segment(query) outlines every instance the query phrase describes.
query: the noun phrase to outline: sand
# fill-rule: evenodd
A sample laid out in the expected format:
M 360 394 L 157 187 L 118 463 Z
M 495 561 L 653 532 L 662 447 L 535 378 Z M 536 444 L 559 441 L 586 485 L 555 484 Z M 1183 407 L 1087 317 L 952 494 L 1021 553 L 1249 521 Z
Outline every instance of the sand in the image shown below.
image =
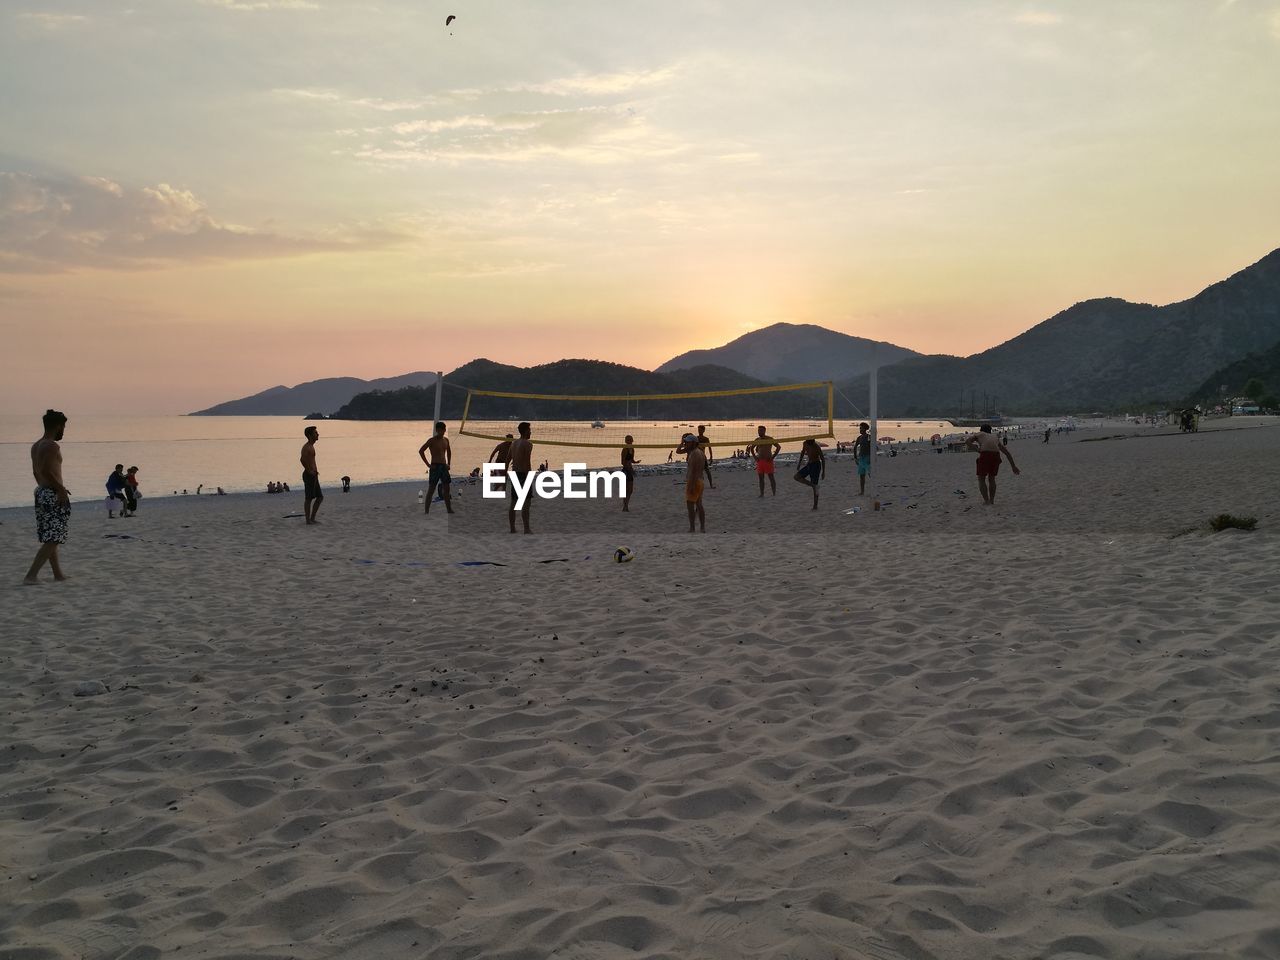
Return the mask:
M 19 586 L 35 545 L 28 511 L 0 511 L 7 579 L 0 587 L 0 958 L 40 958 L 875 958 L 1280 957 L 1280 610 L 1273 585 L 1280 556 L 1280 428 L 1222 423 L 1193 437 L 1119 428 L 1012 445 L 1023 476 L 1002 476 L 997 507 L 980 505 L 970 456 L 919 452 L 877 462 L 881 512 L 852 496 L 849 462 L 832 463 L 821 509 L 782 470 L 778 499 L 758 500 L 752 475 L 724 468 L 707 500 L 712 535 L 690 537 L 672 478 L 643 478 L 631 517 L 535 505 L 535 537 L 514 536 L 419 513 L 415 484 L 329 492 L 318 528 L 302 527 L 299 495 L 147 500 L 129 521 L 78 508 L 63 558 L 71 583 Z M 1204 521 L 1222 511 L 1257 516 L 1258 531 L 1209 533 Z M 77 683 L 96 680 L 110 692 L 76 698 Z M 610 559 L 620 542 L 636 550 L 629 565 Z M 458 511 L 481 510 L 467 490 Z

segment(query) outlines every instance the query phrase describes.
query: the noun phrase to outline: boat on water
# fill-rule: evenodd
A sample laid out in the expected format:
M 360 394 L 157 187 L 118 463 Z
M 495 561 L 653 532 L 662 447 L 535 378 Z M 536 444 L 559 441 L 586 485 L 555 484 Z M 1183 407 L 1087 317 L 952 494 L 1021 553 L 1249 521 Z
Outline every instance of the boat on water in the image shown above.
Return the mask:
M 956 427 L 980 427 L 984 425 L 989 425 L 994 428 L 1004 426 L 1006 422 L 1002 415 L 995 415 L 990 417 L 976 418 L 948 418 L 947 422 Z

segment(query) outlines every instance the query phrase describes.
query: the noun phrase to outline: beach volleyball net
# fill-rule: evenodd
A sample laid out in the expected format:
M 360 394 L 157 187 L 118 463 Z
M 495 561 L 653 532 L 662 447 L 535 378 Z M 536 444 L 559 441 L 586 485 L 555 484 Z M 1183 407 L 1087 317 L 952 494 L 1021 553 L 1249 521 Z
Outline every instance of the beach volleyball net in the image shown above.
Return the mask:
M 464 436 L 500 441 L 516 433 L 519 421 L 531 422 L 533 442 L 550 446 L 610 448 L 623 447 L 629 434 L 638 448 L 669 449 L 677 445 L 685 432 L 695 433 L 701 424 L 714 447 L 744 447 L 758 438 L 758 426 L 764 425 L 768 434 L 780 443 L 834 436 L 834 390 L 830 381 L 691 393 L 584 395 L 531 394 L 469 389 L 458 433 Z

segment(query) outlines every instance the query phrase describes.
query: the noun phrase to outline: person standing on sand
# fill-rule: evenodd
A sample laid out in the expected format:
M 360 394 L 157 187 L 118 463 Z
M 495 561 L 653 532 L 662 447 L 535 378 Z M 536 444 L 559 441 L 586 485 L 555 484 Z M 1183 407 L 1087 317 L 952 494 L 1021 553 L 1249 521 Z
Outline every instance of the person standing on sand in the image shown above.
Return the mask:
M 707 464 L 707 459 L 695 436 L 691 434 L 685 434 L 681 445 L 685 451 L 687 459 L 685 498 L 689 520 L 689 533 L 695 533 L 695 518 L 700 526 L 701 533 L 705 533 L 705 511 L 702 501 L 704 486 L 703 476 L 710 482 L 710 474 Z
M 709 439 L 705 433 L 706 425 L 698 425 L 696 441 L 703 452 L 707 460 L 707 477 L 711 477 L 710 467 L 714 460 L 713 453 Z
M 865 495 L 866 479 L 871 469 L 871 440 L 869 432 L 869 423 L 863 422 L 859 424 L 859 435 L 853 445 L 853 450 L 860 487 L 859 495 Z
M 978 483 L 985 505 L 993 505 L 996 492 L 996 479 L 1001 463 L 1001 457 L 1007 458 L 1015 476 L 1020 473 L 1006 445 L 993 436 L 990 424 L 983 424 L 978 433 L 970 436 L 966 441 L 966 449 L 978 449 L 977 470 Z
M 521 422 L 516 429 L 520 437 L 513 441 L 509 449 L 506 469 L 509 474 L 524 481 L 533 471 L 531 459 L 533 447 L 531 440 L 531 425 L 527 422 Z M 516 533 L 515 521 L 517 496 L 515 485 L 508 479 L 508 492 L 510 500 L 509 515 L 510 533 Z M 531 487 L 520 512 L 522 520 L 524 534 L 531 534 L 530 511 L 532 497 Z
M 315 444 L 319 437 L 318 429 L 312 425 L 305 428 L 304 435 L 307 440 L 301 450 L 300 461 L 303 469 L 304 501 L 304 517 L 307 525 L 319 524 L 316 515 L 324 497 L 320 487 L 316 461 Z
M 137 501 L 139 497 L 139 483 L 137 479 L 137 473 L 139 469 L 137 466 L 132 466 L 126 471 L 124 492 L 126 496 L 126 504 L 129 516 L 135 515 L 137 507 Z
M 492 451 L 487 462 L 501 463 L 505 464 L 509 462 L 510 458 L 510 451 L 513 441 L 513 435 L 509 433 L 505 435 L 505 440 L 498 443 Z
M 424 515 L 428 513 L 434 497 L 435 489 L 439 486 L 447 512 L 452 515 L 450 483 L 451 451 L 450 441 L 445 435 L 447 427 L 443 421 L 436 421 L 433 436 L 422 445 L 418 452 L 424 464 L 428 466 L 429 481 L 425 501 Z M 432 455 L 429 465 L 425 454 L 429 450 Z
M 625 489 L 622 512 L 629 512 L 629 504 L 634 488 L 635 474 L 634 465 L 641 463 L 636 457 L 633 436 L 625 435 L 625 444 L 621 451 L 620 462 L 625 478 Z
M 825 479 L 825 456 L 818 442 L 813 437 L 804 441 L 797 463 L 797 471 L 794 478 L 797 482 L 810 486 L 813 492 L 813 510 L 818 510 L 819 488 L 819 482 Z
M 37 585 L 41 582 L 38 575 L 44 564 L 49 563 L 55 582 L 68 579 L 60 567 L 58 547 L 67 541 L 70 513 L 69 492 L 62 482 L 62 456 L 59 443 L 63 438 L 67 419 L 63 413 L 49 408 L 43 416 L 44 435 L 31 447 L 32 470 L 35 482 L 34 503 L 38 540 L 41 545 L 23 581 L 25 585 Z
M 123 464 L 117 464 L 105 483 L 108 501 L 120 500 L 121 505 L 120 510 L 122 518 L 128 515 L 128 502 L 124 490 L 126 485 Z M 115 518 L 114 503 L 109 503 L 109 518 Z
M 776 482 L 774 474 L 774 459 L 781 450 L 781 445 L 767 435 L 765 426 L 761 425 L 758 429 L 758 438 L 748 445 L 746 449 L 748 454 L 754 458 L 756 471 L 759 482 L 760 497 L 764 497 L 764 487 L 765 477 L 768 477 L 773 497 L 776 496 Z

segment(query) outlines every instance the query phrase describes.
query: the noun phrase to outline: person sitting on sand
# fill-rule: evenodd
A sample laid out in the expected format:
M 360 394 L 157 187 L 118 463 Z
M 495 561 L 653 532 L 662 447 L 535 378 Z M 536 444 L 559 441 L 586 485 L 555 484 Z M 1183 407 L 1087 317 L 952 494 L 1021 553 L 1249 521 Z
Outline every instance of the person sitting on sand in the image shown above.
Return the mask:
M 517 428 L 519 439 L 513 441 L 508 453 L 509 459 L 506 464 L 506 472 L 512 477 L 519 478 L 523 482 L 533 471 L 531 460 L 533 445 L 531 441 L 531 425 L 527 422 L 521 422 Z M 510 533 L 516 533 L 515 523 L 517 495 L 515 485 L 508 478 L 509 512 Z M 531 534 L 530 519 L 530 510 L 532 498 L 531 489 L 520 511 L 524 534 Z
M 621 451 L 620 458 L 622 471 L 625 477 L 625 488 L 622 511 L 629 512 L 629 502 L 633 493 L 635 477 L 635 465 L 640 463 L 635 454 L 634 440 L 631 434 L 624 437 L 625 444 Z
M 825 456 L 818 442 L 813 437 L 804 441 L 797 463 L 797 471 L 794 478 L 797 482 L 810 486 L 813 493 L 813 510 L 818 510 L 819 488 L 819 482 L 825 478 Z
M 316 516 L 324 496 L 320 487 L 316 459 L 315 444 L 319 437 L 318 430 L 313 424 L 304 429 L 306 441 L 301 450 L 300 461 L 303 468 L 304 498 L 304 515 L 306 525 L 313 525 L 318 523 Z M 284 485 L 286 492 L 288 487 Z
M 445 435 L 447 427 L 443 421 L 436 421 L 433 434 L 420 448 L 418 452 L 424 464 L 428 466 L 429 481 L 425 501 L 424 514 L 429 512 L 436 488 L 439 487 L 447 512 L 452 515 L 450 484 L 451 448 L 449 439 Z M 428 450 L 432 454 L 429 465 L 425 454 Z
M 1019 476 L 1020 472 L 1006 446 L 993 435 L 990 424 L 983 424 L 978 433 L 970 436 L 965 443 L 966 449 L 971 450 L 975 448 L 978 450 L 977 470 L 978 484 L 985 505 L 993 505 L 996 492 L 996 479 L 1001 463 L 1001 456 L 1007 459 L 1015 475 Z
M 746 447 L 747 453 L 754 458 L 756 471 L 759 482 L 760 497 L 764 497 L 764 487 L 765 477 L 768 477 L 772 495 L 776 497 L 776 482 L 774 474 L 774 459 L 781 450 L 781 445 L 767 435 L 765 426 L 761 425 L 758 429 L 758 438 Z
M 706 532 L 705 526 L 706 522 L 705 511 L 702 501 L 704 486 L 704 476 L 710 481 L 706 457 L 693 434 L 684 434 L 681 445 L 686 454 L 687 464 L 685 490 L 685 497 L 689 521 L 689 533 L 695 533 L 695 518 L 702 533 Z

